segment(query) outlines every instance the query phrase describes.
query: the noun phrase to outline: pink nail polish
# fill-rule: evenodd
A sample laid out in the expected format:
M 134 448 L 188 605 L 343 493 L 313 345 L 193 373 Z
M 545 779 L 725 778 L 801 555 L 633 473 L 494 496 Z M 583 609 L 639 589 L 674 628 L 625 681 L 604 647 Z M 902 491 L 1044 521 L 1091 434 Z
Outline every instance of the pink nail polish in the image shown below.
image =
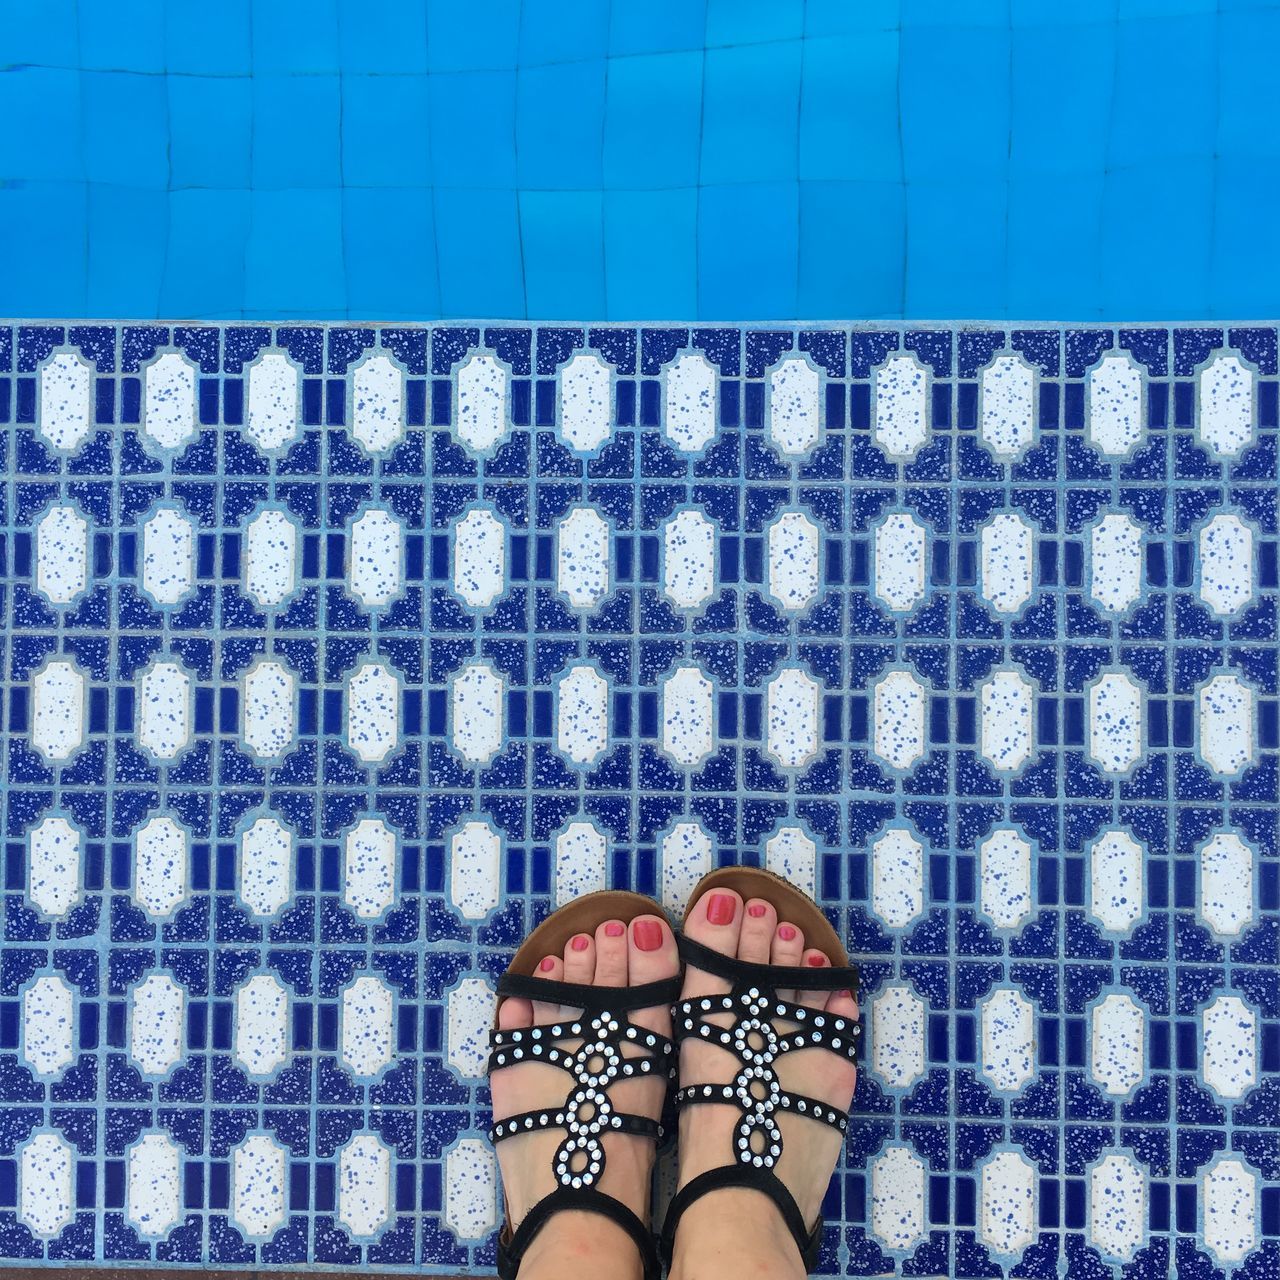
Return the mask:
M 708 922 L 715 925 L 726 925 L 732 923 L 736 913 L 736 900 L 728 894 L 713 893 L 707 903 L 706 914 Z
M 549 956 L 543 959 L 540 963 L 540 970 L 544 972 L 549 972 L 554 968 L 555 962 L 553 958 Z
M 624 934 L 625 930 L 624 926 L 619 921 L 611 921 L 605 924 L 604 930 L 605 936 L 612 938 L 620 937 Z
M 766 913 L 766 909 L 764 905 L 760 904 L 753 904 L 748 907 L 748 914 L 753 918 L 762 918 Z
M 778 935 L 781 940 L 789 942 L 795 939 L 796 935 L 796 931 L 794 927 L 787 924 L 779 925 L 778 931 Z
M 638 949 L 645 952 L 652 952 L 657 950 L 662 946 L 663 938 L 662 928 L 658 922 L 653 920 L 641 919 L 632 922 L 632 935 Z
M 590 939 L 585 935 L 579 934 L 574 937 L 571 942 L 571 947 L 574 951 L 579 952 L 586 950 L 589 945 Z
M 824 957 L 820 956 L 810 956 L 807 962 L 810 967 L 824 967 Z

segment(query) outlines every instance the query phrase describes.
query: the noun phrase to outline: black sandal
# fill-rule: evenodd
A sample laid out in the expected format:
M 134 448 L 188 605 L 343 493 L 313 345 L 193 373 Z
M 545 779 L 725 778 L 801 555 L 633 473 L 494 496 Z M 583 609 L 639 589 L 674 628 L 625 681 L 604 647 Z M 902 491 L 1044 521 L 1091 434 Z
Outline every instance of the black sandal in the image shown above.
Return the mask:
M 778 1054 L 819 1047 L 856 1063 L 860 1024 L 778 999 L 778 988 L 857 992 L 859 977 L 834 929 L 815 903 L 794 886 L 767 871 L 754 868 L 724 868 L 701 879 L 689 899 L 691 906 L 715 888 L 731 888 L 745 900 L 756 896 L 774 904 L 779 918 L 794 922 L 804 932 L 806 945 L 823 950 L 833 961 L 832 967 L 808 968 L 754 964 L 714 951 L 677 932 L 677 944 L 684 963 L 730 983 L 730 993 L 680 1000 L 672 1011 L 676 1044 L 688 1038 L 700 1037 L 738 1058 L 741 1067 L 732 1083 L 682 1085 L 674 1095 L 676 1108 L 702 1104 L 732 1105 L 740 1110 L 732 1163 L 701 1173 L 673 1196 L 661 1238 L 662 1259 L 669 1268 L 679 1221 L 691 1204 L 712 1191 L 733 1186 L 760 1191 L 776 1204 L 809 1272 L 817 1265 L 824 1230 L 821 1215 L 812 1229 L 805 1223 L 793 1195 L 773 1171 L 784 1146 L 776 1115 L 796 1114 L 846 1133 L 848 1116 L 818 1100 L 782 1090 L 772 1066 Z M 729 1028 L 717 1026 L 710 1019 L 725 1012 L 735 1016 Z
M 542 1128 L 561 1128 L 567 1133 L 554 1158 L 555 1189 L 533 1206 L 514 1232 L 505 1223 L 497 1246 L 497 1271 L 502 1280 L 514 1280 L 529 1244 L 555 1213 L 573 1210 L 595 1213 L 614 1221 L 637 1243 L 647 1280 L 657 1280 L 661 1273 L 653 1232 L 628 1206 L 596 1188 L 606 1161 L 601 1137 L 607 1132 L 624 1133 L 660 1140 L 664 1133 L 659 1121 L 613 1110 L 607 1090 L 619 1079 L 651 1074 L 669 1078 L 674 1074 L 674 1043 L 668 1038 L 630 1023 L 629 1012 L 659 1005 L 671 1005 L 681 990 L 681 976 L 639 986 L 613 988 L 570 984 L 537 977 L 533 969 L 544 956 L 560 954 L 573 935 L 592 932 L 604 920 L 618 919 L 627 924 L 641 914 L 663 915 L 661 906 L 647 898 L 620 890 L 588 894 L 551 914 L 522 944 L 498 985 L 498 998 L 515 997 L 582 1008 L 582 1017 L 561 1023 L 501 1031 L 494 1026 L 488 1072 L 536 1061 L 561 1068 L 575 1083 L 561 1107 L 516 1114 L 494 1124 L 489 1133 L 492 1144 Z M 569 1050 L 562 1046 L 567 1040 L 581 1040 L 580 1048 Z

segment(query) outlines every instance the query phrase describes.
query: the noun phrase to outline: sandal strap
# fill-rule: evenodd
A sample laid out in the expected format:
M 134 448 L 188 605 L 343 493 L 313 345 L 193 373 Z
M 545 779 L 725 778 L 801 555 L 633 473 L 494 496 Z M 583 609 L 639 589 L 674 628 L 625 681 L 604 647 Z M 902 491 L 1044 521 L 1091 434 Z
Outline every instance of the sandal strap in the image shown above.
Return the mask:
M 758 1055 L 751 1054 L 730 1028 L 720 1028 L 708 1020 L 715 1015 L 729 1013 L 737 1019 L 748 1014 L 771 1025 L 769 1057 L 810 1048 L 820 1048 L 857 1062 L 861 1028 L 858 1022 L 819 1010 L 777 999 L 774 993 L 751 987 L 720 995 L 695 997 L 678 1002 L 673 1008 L 674 1037 L 677 1043 L 692 1038 L 723 1048 L 747 1064 L 761 1061 Z M 793 1031 L 780 1032 L 772 1028 L 774 1018 L 798 1024 Z
M 858 970 L 854 967 L 828 967 L 818 968 L 756 964 L 725 955 L 699 943 L 681 932 L 676 934 L 679 953 L 686 963 L 732 984 L 739 989 L 753 986 L 763 990 L 795 989 L 832 991 L 849 989 L 856 994 L 859 983 Z
M 497 1248 L 497 1271 L 501 1280 L 514 1280 L 524 1255 L 536 1235 L 556 1213 L 567 1211 L 589 1212 L 608 1218 L 626 1231 L 638 1248 L 644 1270 L 644 1280 L 658 1280 L 662 1271 L 652 1232 L 628 1207 L 615 1198 L 593 1187 L 574 1189 L 561 1186 L 533 1206 L 509 1240 L 500 1237 Z
M 489 1131 L 489 1140 L 494 1144 L 512 1137 L 548 1128 L 567 1128 L 572 1122 L 566 1107 L 558 1110 L 535 1110 L 511 1116 L 493 1125 Z M 615 1113 L 610 1118 L 608 1132 L 619 1132 L 647 1138 L 660 1139 L 665 1131 L 659 1122 L 648 1117 L 627 1113 Z
M 669 1005 L 679 996 L 682 985 L 680 976 L 631 987 L 603 987 L 562 982 L 508 971 L 499 980 L 497 994 L 499 998 L 514 997 L 559 1004 L 582 1009 L 590 1015 L 604 1012 L 627 1013 L 654 1006 Z
M 775 1112 L 785 1111 L 823 1123 L 843 1134 L 847 1132 L 848 1116 L 818 1099 L 779 1089 L 772 1099 Z M 719 1104 L 739 1107 L 752 1105 L 752 1098 L 743 1096 L 733 1084 L 699 1084 L 684 1087 L 676 1091 L 673 1098 L 676 1109 L 699 1104 Z
M 662 1261 L 670 1268 L 676 1231 L 683 1215 L 692 1204 L 711 1192 L 726 1188 L 742 1188 L 756 1190 L 767 1196 L 777 1207 L 801 1255 L 806 1272 L 812 1272 L 817 1265 L 823 1235 L 823 1220 L 820 1215 L 812 1231 L 807 1229 L 795 1199 L 787 1188 L 771 1170 L 743 1164 L 735 1164 L 711 1169 L 698 1176 L 675 1194 L 667 1213 L 660 1242 Z

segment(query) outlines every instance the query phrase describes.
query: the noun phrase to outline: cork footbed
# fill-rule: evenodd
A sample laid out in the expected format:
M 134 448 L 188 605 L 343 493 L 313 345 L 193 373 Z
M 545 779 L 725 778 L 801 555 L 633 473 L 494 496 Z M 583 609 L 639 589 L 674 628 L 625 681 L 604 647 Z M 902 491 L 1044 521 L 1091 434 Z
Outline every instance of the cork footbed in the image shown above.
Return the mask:
M 724 867 L 707 874 L 698 883 L 689 898 L 690 907 L 697 903 L 706 892 L 718 888 L 726 888 L 737 892 L 743 900 L 759 898 L 774 906 L 779 920 L 795 924 L 803 934 L 806 946 L 818 949 L 826 954 L 834 967 L 849 967 L 850 963 L 847 951 L 834 928 L 819 907 L 807 894 L 774 873 L 763 868 L 741 867 Z

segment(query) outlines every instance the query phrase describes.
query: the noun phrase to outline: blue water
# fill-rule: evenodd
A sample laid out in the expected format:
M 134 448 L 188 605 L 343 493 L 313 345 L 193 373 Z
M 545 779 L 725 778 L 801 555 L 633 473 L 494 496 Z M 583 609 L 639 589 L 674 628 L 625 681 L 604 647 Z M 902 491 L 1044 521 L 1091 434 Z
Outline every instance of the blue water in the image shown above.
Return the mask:
M 486 3 L 482 22 L 471 6 L 435 0 L 228 0 L 212 5 L 141 0 L 54 0 L 0 10 L 0 237 L 6 247 L 0 313 L 31 316 L 712 319 L 953 318 L 1158 319 L 1272 316 L 1280 277 L 1277 225 L 1280 96 L 1271 68 L 1280 22 L 1276 4 L 1231 0 L 1084 0 L 1067 4 L 874 0 Z

